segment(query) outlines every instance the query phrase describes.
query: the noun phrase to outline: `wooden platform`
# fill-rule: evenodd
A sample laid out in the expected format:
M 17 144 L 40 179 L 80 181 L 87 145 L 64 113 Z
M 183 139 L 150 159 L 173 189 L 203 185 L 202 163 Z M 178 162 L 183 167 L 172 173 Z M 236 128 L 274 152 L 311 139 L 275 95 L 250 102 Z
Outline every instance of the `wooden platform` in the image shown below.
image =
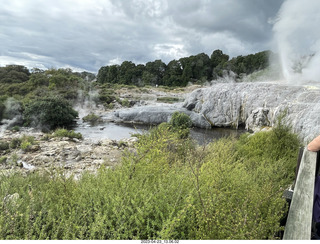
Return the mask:
M 314 196 L 314 188 L 315 178 L 317 159 L 317 152 L 311 152 L 304 148 L 303 154 L 297 176 L 294 189 L 284 233 L 283 240 L 311 240 L 312 215 Z

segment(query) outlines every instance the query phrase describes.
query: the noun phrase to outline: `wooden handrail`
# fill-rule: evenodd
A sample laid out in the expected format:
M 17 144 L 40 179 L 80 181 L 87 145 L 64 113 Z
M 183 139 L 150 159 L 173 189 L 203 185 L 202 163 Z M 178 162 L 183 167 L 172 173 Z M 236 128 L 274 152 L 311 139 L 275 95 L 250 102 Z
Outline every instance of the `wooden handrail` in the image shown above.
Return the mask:
M 301 161 L 298 173 L 296 180 L 292 199 L 285 228 L 283 239 L 286 240 L 311 240 L 312 216 L 314 196 L 314 189 L 315 177 L 317 158 L 317 152 L 311 152 L 306 149 L 304 149 L 303 155 Z

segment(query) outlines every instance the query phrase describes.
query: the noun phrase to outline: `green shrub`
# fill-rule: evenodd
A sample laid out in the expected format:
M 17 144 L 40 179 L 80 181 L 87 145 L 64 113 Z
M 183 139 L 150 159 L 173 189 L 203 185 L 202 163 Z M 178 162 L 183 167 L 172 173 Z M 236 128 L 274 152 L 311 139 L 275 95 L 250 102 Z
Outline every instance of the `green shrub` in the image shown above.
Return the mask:
M 268 157 L 273 150 L 278 150 L 278 145 L 266 146 L 269 142 L 280 144 L 274 137 L 273 132 L 261 132 L 250 136 L 244 136 L 239 140 L 232 138 L 224 138 L 203 147 L 196 146 L 189 140 L 183 139 L 167 124 L 163 124 L 140 136 L 135 152 L 125 154 L 121 164 L 110 169 L 101 167 L 97 174 L 84 173 L 80 179 L 75 181 L 73 177 L 66 178 L 64 171 L 35 173 L 26 175 L 14 174 L 7 176 L 0 174 L 0 199 L 7 199 L 15 193 L 15 202 L 3 201 L 1 205 L 4 211 L 0 211 L 0 239 L 101 239 L 105 240 L 154 239 L 172 240 L 177 239 L 236 239 L 277 239 L 276 233 L 281 229 L 280 220 L 287 209 L 286 202 L 282 197 L 282 192 L 292 181 L 292 165 L 296 164 L 296 153 L 298 148 L 292 147 L 293 152 L 289 154 L 283 152 L 272 158 Z M 292 136 L 288 131 L 283 135 L 288 138 Z M 266 151 L 262 150 L 262 144 L 266 147 Z
M 54 137 L 67 137 L 71 139 L 75 138 L 78 139 L 83 139 L 82 134 L 80 133 L 78 133 L 72 130 L 62 129 L 57 129 L 53 134 Z
M 21 149 L 26 152 L 30 151 L 32 144 L 31 142 L 27 141 L 23 141 L 20 146 Z
M 246 134 L 241 135 L 236 146 L 239 152 L 239 157 L 244 158 L 246 162 L 246 166 L 248 170 L 257 170 L 257 168 L 266 164 L 272 164 L 275 166 L 269 170 L 271 170 L 271 174 L 275 171 L 274 177 L 279 177 L 274 181 L 281 183 L 283 179 L 287 179 L 287 177 L 292 177 L 289 179 L 293 180 L 296 164 L 294 159 L 297 158 L 299 149 L 301 145 L 297 134 L 291 133 L 291 125 L 285 125 L 283 121 L 284 117 L 282 115 L 278 117 L 277 122 L 273 129 L 270 131 L 257 133 L 253 136 Z M 256 177 L 263 178 L 263 176 Z
M 13 138 L 10 143 L 10 148 L 15 149 L 19 147 L 20 147 L 22 141 L 21 138 Z
M 172 115 L 172 116 L 169 123 L 171 125 L 175 128 L 179 128 L 183 129 L 190 128 L 192 126 L 192 122 L 189 116 L 184 113 L 176 112 L 175 111 Z
M 20 131 L 20 127 L 18 126 L 14 126 L 9 130 L 17 132 L 18 131 Z
M 102 121 L 102 119 L 97 115 L 93 113 L 91 113 L 81 119 L 85 122 L 87 122 L 93 125 L 98 123 Z
M 36 145 L 35 138 L 32 136 L 23 135 L 22 137 L 16 139 L 16 140 L 14 139 L 11 141 L 10 146 L 12 148 L 14 148 L 21 147 L 19 148 L 26 152 L 27 152 L 31 150 L 32 145 Z
M 24 135 L 18 138 L 13 138 L 10 142 L 10 148 L 13 149 L 20 148 L 25 151 L 29 151 L 31 148 L 31 146 L 36 144 L 35 139 L 33 136 L 30 136 Z
M 112 91 L 107 91 L 109 90 L 105 91 L 104 91 L 100 93 L 98 98 L 102 104 L 103 103 L 109 104 L 113 102 L 116 98 L 112 93 L 114 92 Z
M 5 164 L 7 161 L 7 157 L 6 156 L 2 156 L 1 158 L 0 156 L 0 164 Z
M 189 136 L 190 130 L 189 128 L 192 126 L 192 122 L 190 118 L 187 114 L 178 112 L 174 112 L 169 122 L 169 125 L 171 125 L 174 131 L 179 133 L 181 138 L 186 138 Z
M 67 101 L 62 98 L 58 96 L 54 96 L 52 97 L 48 97 L 40 98 L 33 100 L 27 104 L 24 112 L 24 117 L 28 125 L 36 127 L 41 126 L 39 127 L 50 129 L 54 129 L 58 127 L 71 126 L 78 115 L 78 114 Z
M 125 107 L 130 107 L 130 103 L 128 99 L 124 99 L 120 101 L 122 106 Z
M 0 151 L 4 151 L 9 149 L 9 143 L 5 141 L 1 140 L 0 143 Z
M 114 103 L 109 103 L 111 104 L 104 104 L 105 108 L 108 109 L 113 109 L 115 105 Z

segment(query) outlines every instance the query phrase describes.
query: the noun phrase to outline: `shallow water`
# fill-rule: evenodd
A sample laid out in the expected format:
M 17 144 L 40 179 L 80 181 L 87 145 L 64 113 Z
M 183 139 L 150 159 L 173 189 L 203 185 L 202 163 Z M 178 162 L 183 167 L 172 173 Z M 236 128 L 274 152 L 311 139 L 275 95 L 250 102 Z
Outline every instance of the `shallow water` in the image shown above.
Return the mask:
M 199 145 L 207 144 L 215 140 L 225 137 L 230 137 L 228 136 L 236 137 L 240 136 L 243 133 L 247 132 L 246 130 L 242 129 L 234 130 L 236 129 L 224 128 L 220 128 L 216 128 L 208 129 L 192 128 L 190 132 L 190 137 L 197 141 Z
M 141 134 L 147 131 L 152 127 L 147 125 L 119 124 L 107 122 L 92 126 L 88 123 L 79 123 L 74 129 L 75 132 L 79 132 L 86 138 L 96 142 L 103 139 L 120 140 L 130 138 L 132 134 L 140 133 Z M 202 129 L 196 128 L 192 128 L 190 134 L 191 138 L 195 139 L 200 145 L 208 143 L 215 139 L 231 136 L 238 136 L 246 130 L 237 130 L 224 128 Z
M 101 123 L 97 125 L 92 126 L 88 123 L 81 123 L 77 125 L 74 129 L 75 132 L 80 132 L 83 136 L 85 138 L 90 139 L 93 141 L 97 141 L 105 139 L 118 140 L 127 139 L 125 138 L 130 138 L 132 134 L 140 133 L 140 134 L 149 129 L 151 127 L 136 125 L 136 128 L 132 125 L 124 124 L 120 124 L 105 122 L 107 123 Z

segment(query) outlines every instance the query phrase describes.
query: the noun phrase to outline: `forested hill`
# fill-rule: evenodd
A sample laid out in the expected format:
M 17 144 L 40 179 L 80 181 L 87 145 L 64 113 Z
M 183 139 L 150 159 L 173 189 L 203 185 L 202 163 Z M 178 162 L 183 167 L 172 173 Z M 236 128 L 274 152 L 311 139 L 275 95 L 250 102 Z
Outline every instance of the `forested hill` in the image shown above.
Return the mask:
M 146 65 L 140 64 L 137 65 L 130 61 L 125 61 L 120 65 L 113 65 L 101 67 L 98 73 L 97 82 L 102 83 L 116 83 L 141 86 L 148 85 L 181 86 L 185 86 L 190 82 L 201 82 L 213 80 L 232 72 L 239 78 L 243 74 L 249 74 L 268 67 L 269 63 L 269 57 L 273 53 L 270 51 L 265 51 L 245 56 L 240 56 L 230 59 L 229 60 L 229 55 L 225 54 L 220 50 L 214 50 L 210 57 L 206 53 L 201 53 L 194 56 L 186 57 L 177 60 L 173 60 L 166 64 L 160 60 L 146 63 Z

